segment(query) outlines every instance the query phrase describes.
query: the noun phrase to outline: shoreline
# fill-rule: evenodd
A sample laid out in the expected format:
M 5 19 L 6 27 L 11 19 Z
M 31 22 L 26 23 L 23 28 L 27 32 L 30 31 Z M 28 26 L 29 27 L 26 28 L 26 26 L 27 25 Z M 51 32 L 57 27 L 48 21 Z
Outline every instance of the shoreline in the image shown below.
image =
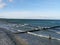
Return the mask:
M 11 41 L 14 41 L 12 42 L 16 44 L 14 45 L 28 45 L 27 41 L 25 39 L 21 38 L 17 35 L 10 33 L 7 29 L 1 28 L 0 29 L 1 31 L 2 29 L 5 34 L 6 32 L 6 36 L 8 36 Z M 2 43 L 4 43 L 3 41 Z
M 55 39 L 49 39 L 44 37 L 39 37 L 37 38 L 38 37 L 30 34 L 28 34 L 26 33 L 26 35 L 25 34 L 22 34 L 22 35 L 24 35 L 22 38 L 21 34 L 14 34 L 10 31 L 4 28 L 0 28 L 0 31 L 2 29 L 13 42 L 15 42 L 15 45 L 30 45 L 30 43 L 31 43 L 31 45 L 33 44 L 36 43 L 36 41 L 39 41 L 39 42 L 37 42 L 40 45 L 41 43 L 42 45 L 49 44 L 51 45 L 51 44 L 57 45 L 57 44 L 60 45 L 60 43 L 59 43 L 60 41 Z M 29 42 L 30 39 L 32 39 L 33 36 L 33 40 L 31 40 L 31 42 Z M 28 37 L 26 35 L 28 35 Z M 24 38 L 25 36 L 26 38 Z M 28 38 L 30 38 L 28 39 Z M 39 38 L 39 40 L 38 39 Z M 36 40 L 34 41 L 34 40 Z M 41 42 L 39 43 L 39 42 Z M 55 42 L 57 42 L 55 43 Z M 52 43 L 50 44 L 50 43 Z M 36 38 L 35 38 L 36 37 Z M 32 42 L 33 41 L 33 42 Z M 43 41 L 43 42 L 42 42 Z M 36 45 L 36 44 L 35 45 Z

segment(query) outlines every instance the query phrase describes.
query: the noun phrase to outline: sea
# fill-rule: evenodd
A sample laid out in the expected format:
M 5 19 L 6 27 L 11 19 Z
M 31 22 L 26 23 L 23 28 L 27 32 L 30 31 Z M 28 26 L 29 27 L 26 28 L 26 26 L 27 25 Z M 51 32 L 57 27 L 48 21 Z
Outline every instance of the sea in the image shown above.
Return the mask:
M 49 27 L 56 26 L 60 26 L 60 20 L 52 20 L 48 19 L 50 20 L 46 19 L 0 19 L 0 27 L 6 28 L 7 29 L 11 31 L 12 33 L 24 31 L 29 31 L 34 29 L 38 27 L 38 28 Z M 37 31 L 33 32 L 23 33 L 18 34 L 19 36 L 27 41 L 29 45 L 60 45 L 60 27 L 56 27 L 58 28 L 44 30 Z M 51 37 L 51 39 L 48 38 Z

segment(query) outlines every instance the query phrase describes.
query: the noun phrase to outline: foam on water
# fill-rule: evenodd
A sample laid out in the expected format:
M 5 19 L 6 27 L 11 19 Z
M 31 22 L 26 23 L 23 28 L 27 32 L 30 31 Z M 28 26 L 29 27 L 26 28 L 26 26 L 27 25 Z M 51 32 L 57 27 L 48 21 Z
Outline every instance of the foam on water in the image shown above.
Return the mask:
M 30 32 L 27 32 L 27 34 L 29 34 L 40 37 L 49 38 L 49 36 L 42 35 Z M 60 40 L 60 39 L 54 37 L 50 37 L 53 39 Z M 19 33 L 21 31 L 22 33 L 22 30 L 19 30 Z
M 35 36 L 42 37 L 49 38 L 49 36 L 40 35 L 35 33 L 33 33 L 29 32 L 27 33 Z M 51 38 L 53 39 L 60 40 L 60 39 L 52 37 Z
M 15 29 L 17 30 L 17 32 L 22 32 L 22 30 L 18 29 L 22 27 L 26 27 L 27 26 L 28 29 L 29 24 L 26 23 L 23 24 L 19 24 L 19 25 L 18 24 L 10 24 L 10 23 L 9 24 L 3 24 L 3 25 L 1 24 L 1 26 L 0 27 L 3 27 L 12 31 L 13 33 Z M 49 35 L 47 36 L 42 34 L 36 34 L 36 33 L 28 32 L 28 34 L 31 34 L 31 35 L 38 36 L 38 37 L 45 37 L 45 38 L 49 38 Z M 57 34 L 60 34 L 60 32 L 57 31 L 56 30 L 49 30 L 53 32 L 56 32 Z M 59 38 L 52 37 L 52 39 L 60 40 Z M 41 22 L 39 22 L 39 25 Z M 47 23 L 47 22 L 44 22 L 44 23 Z M 38 23 L 36 25 L 38 24 Z M 33 26 L 34 24 L 32 26 Z M 34 29 L 34 28 L 32 27 Z M 49 24 L 48 25 L 49 25 Z M 28 26 L 27 25 L 28 25 Z M 30 27 L 31 27 L 31 26 Z M 43 27 L 43 26 L 42 26 Z M 40 28 L 40 27 L 39 28 Z M 17 28 L 17 29 L 16 28 Z

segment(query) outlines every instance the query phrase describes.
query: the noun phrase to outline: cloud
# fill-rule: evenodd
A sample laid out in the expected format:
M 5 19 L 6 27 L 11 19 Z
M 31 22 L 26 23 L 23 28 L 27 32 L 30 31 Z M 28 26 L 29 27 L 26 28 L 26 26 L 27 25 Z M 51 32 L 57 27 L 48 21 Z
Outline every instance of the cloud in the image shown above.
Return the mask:
M 13 2 L 13 0 L 9 0 L 9 2 Z
M 0 0 L 0 9 L 5 8 L 6 6 L 8 6 L 6 2 L 3 2 L 3 0 Z M 9 2 L 12 2 L 13 0 L 8 0 Z M 7 1 L 7 0 L 6 0 Z
M 0 18 L 25 18 L 27 16 L 29 16 L 27 15 L 31 13 L 30 12 L 22 11 L 20 12 L 6 12 L 0 13 Z
M 1 9 L 7 6 L 8 5 L 4 2 L 2 1 L 4 0 L 0 0 L 0 9 Z
M 5 7 L 7 4 L 5 3 L 0 3 L 0 9 Z
M 2 1 L 3 0 L 0 0 L 0 4 Z
M 18 19 L 16 18 L 21 19 L 60 19 L 60 13 L 56 12 L 39 12 L 27 11 L 17 11 L 15 12 L 4 12 L 0 13 L 0 18 L 15 18 Z

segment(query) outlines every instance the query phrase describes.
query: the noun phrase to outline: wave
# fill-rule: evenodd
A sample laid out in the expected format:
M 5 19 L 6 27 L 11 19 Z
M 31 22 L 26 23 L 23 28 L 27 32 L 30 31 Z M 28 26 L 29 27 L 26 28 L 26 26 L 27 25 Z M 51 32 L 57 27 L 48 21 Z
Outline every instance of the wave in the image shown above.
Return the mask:
M 30 32 L 27 32 L 27 33 L 35 36 L 42 37 L 49 38 L 49 36 L 41 35 L 43 34 L 38 34 Z M 3 27 L 9 30 L 12 26 L 10 24 L 9 27 L 7 27 L 3 25 L 4 26 L 0 26 Z M 55 30 L 51 30 L 49 31 L 56 32 L 58 34 L 60 34 L 60 32 L 59 32 Z M 59 38 L 52 37 L 52 39 L 60 40 Z M 30 24 L 22 24 L 24 25 L 19 25 L 20 26 L 25 26 Z M 22 30 L 18 30 L 18 32 L 22 32 Z M 15 32 L 13 30 L 12 28 L 12 32 Z M 14 26 L 15 26 L 15 25 L 14 24 Z M 11 27 L 10 28 L 10 26 L 11 26 Z M 18 26 L 18 25 L 17 25 L 17 26 Z
M 27 33 L 35 36 L 42 37 L 49 38 L 49 36 L 42 35 L 30 32 Z M 50 37 L 53 39 L 60 40 L 60 39 L 54 37 Z
M 27 32 L 27 34 L 28 34 L 40 37 L 48 38 L 49 40 L 49 36 L 41 35 L 43 34 L 38 34 L 30 32 Z M 51 37 L 51 39 L 55 39 L 60 41 L 60 39 L 59 38 Z M 22 30 L 19 31 L 18 29 L 19 33 L 21 31 L 22 33 Z
M 54 32 L 58 34 L 60 34 L 60 31 L 54 30 L 48 30 Z

